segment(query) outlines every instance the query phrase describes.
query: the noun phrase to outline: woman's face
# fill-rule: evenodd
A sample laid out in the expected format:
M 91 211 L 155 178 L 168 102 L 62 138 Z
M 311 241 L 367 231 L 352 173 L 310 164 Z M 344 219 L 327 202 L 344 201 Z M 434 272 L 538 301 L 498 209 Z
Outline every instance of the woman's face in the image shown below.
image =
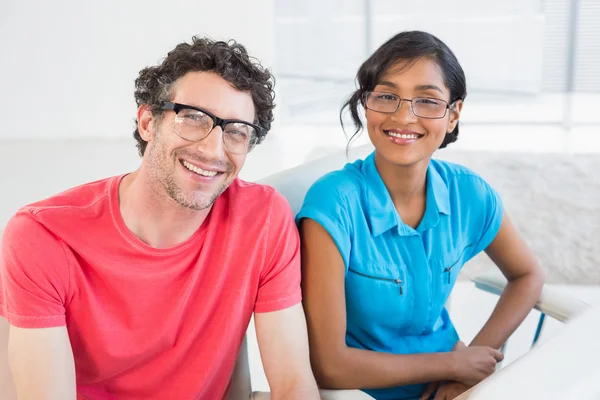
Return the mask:
M 408 166 L 424 161 L 428 162 L 432 155 L 440 146 L 447 134 L 456 128 L 463 102 L 459 100 L 447 110 L 442 118 L 430 119 L 416 116 L 411 110 L 411 101 L 401 101 L 400 106 L 395 113 L 383 113 L 366 108 L 366 122 L 368 133 L 378 155 L 393 164 Z M 379 93 L 371 96 L 367 108 L 372 100 L 373 108 L 380 109 L 382 104 L 393 103 L 398 98 L 406 99 L 423 98 L 416 106 L 417 113 L 439 116 L 434 107 L 445 108 L 446 104 L 434 100 L 438 99 L 450 103 L 450 90 L 445 86 L 443 73 L 437 63 L 427 58 L 421 58 L 411 64 L 401 63 L 394 65 L 381 75 L 373 91 Z

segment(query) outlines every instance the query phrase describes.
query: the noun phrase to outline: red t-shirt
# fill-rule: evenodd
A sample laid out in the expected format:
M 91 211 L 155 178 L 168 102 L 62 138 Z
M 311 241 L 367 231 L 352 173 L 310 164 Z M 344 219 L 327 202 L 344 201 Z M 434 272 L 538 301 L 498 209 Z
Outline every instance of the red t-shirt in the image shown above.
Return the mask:
M 301 302 L 299 240 L 289 203 L 272 188 L 237 180 L 219 197 L 201 228 L 185 242 L 169 249 L 155 249 L 141 241 L 129 231 L 121 217 L 118 200 L 119 176 L 77 187 L 48 199 L 22 208 L 7 224 L 3 237 L 0 265 L 0 313 L 14 326 L 25 328 L 67 326 L 75 361 L 78 398 L 90 399 L 221 399 L 226 391 L 240 346 L 253 312 L 269 312 L 289 307 Z

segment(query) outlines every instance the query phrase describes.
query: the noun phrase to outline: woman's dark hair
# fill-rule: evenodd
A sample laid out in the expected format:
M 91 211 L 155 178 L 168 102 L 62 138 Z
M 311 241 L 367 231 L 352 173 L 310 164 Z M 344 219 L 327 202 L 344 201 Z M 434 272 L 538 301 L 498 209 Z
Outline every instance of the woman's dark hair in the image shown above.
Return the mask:
M 443 72 L 445 85 L 450 89 L 450 104 L 458 100 L 464 100 L 466 96 L 466 80 L 464 72 L 455 55 L 446 44 L 433 35 L 420 31 L 406 31 L 395 35 L 376 50 L 359 68 L 356 78 L 358 88 L 350 97 L 342 107 L 340 113 L 340 121 L 344 129 L 343 118 L 344 109 L 348 108 L 355 127 L 354 133 L 348 141 L 348 147 L 363 128 L 358 109 L 359 104 L 364 107 L 363 101 L 365 92 L 373 90 L 381 76 L 391 67 L 399 62 L 413 63 L 422 58 L 428 58 L 436 62 Z M 455 129 L 447 134 L 440 148 L 444 148 L 450 143 L 456 141 L 459 131 L 458 122 Z
M 193 36 L 191 44 L 185 43 L 180 43 L 171 51 L 167 55 L 160 65 L 145 68 L 141 70 L 138 77 L 135 81 L 135 100 L 138 106 L 144 104 L 150 106 L 153 114 L 159 121 L 163 113 L 161 109 L 163 101 L 170 100 L 173 84 L 180 78 L 189 72 L 198 71 L 212 71 L 234 86 L 238 90 L 250 92 L 252 97 L 256 112 L 254 123 L 260 126 L 264 131 L 259 134 L 258 143 L 262 142 L 270 128 L 273 120 L 274 98 L 274 78 L 270 71 L 262 66 L 257 60 L 249 56 L 244 46 L 232 40 L 226 42 Z M 137 125 L 133 135 L 136 140 L 140 156 L 144 154 L 147 144 L 141 137 Z

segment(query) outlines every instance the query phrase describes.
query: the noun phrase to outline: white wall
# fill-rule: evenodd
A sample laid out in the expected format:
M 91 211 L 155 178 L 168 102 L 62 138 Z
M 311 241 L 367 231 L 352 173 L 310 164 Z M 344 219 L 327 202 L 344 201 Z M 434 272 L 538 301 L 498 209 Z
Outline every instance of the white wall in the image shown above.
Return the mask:
M 371 0 L 371 50 L 375 49 L 396 33 L 407 30 L 424 30 L 436 35 L 453 49 L 465 70 L 470 90 L 487 91 L 537 93 L 542 87 L 542 52 L 544 19 L 540 0 L 440 0 L 426 1 L 404 0 Z M 278 0 L 276 4 L 276 52 L 282 71 L 291 74 L 324 76 L 351 80 L 362 62 L 367 58 L 365 36 L 365 0 L 304 0 L 301 7 L 293 0 Z
M 86 0 L 0 0 L 0 115 L 3 125 L 0 131 L 0 139 L 19 138 L 81 139 L 131 136 L 136 109 L 133 95 L 134 81 L 141 68 L 155 64 L 179 42 L 189 41 L 194 34 L 208 35 L 216 39 L 234 38 L 246 46 L 250 52 L 269 67 L 273 61 L 273 0 L 236 1 L 150 0 Z

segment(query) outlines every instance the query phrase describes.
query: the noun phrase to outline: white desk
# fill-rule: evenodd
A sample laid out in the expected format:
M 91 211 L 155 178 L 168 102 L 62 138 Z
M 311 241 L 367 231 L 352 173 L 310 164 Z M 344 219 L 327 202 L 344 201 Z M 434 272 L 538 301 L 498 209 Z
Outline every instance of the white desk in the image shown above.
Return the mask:
M 534 400 L 600 400 L 600 306 L 586 311 L 566 324 L 562 330 L 552 337 L 540 342 L 528 353 L 493 375 L 459 398 L 473 400 L 517 400 L 521 399 Z

